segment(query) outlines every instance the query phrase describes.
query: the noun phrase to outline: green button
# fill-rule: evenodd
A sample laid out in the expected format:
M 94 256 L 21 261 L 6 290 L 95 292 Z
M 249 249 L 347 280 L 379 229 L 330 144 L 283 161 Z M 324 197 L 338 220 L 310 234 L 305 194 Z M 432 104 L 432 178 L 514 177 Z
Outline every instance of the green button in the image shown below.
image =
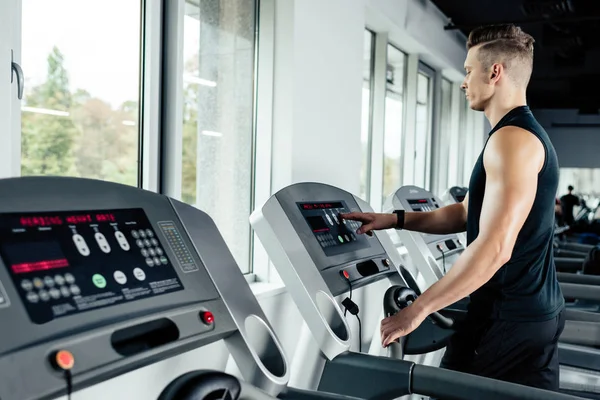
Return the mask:
M 106 280 L 103 276 L 99 274 L 95 274 L 94 276 L 93 274 L 92 280 L 95 286 L 99 288 L 105 288 L 106 286 Z
M 344 239 L 339 235 L 338 234 L 338 238 L 340 242 L 340 243 L 344 243 Z

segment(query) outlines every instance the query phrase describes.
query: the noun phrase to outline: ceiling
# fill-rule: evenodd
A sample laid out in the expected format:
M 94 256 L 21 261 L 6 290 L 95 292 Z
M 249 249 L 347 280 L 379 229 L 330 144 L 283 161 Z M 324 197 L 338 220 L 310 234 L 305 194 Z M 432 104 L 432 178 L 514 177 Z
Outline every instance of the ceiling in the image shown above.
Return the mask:
M 532 108 L 566 108 L 579 109 L 581 113 L 597 113 L 600 108 L 600 0 L 430 0 L 450 19 L 444 29 L 450 30 L 459 29 L 466 35 L 476 26 L 494 23 L 514 23 L 520 26 L 536 40 L 534 54 L 534 70 L 528 90 L 528 102 Z

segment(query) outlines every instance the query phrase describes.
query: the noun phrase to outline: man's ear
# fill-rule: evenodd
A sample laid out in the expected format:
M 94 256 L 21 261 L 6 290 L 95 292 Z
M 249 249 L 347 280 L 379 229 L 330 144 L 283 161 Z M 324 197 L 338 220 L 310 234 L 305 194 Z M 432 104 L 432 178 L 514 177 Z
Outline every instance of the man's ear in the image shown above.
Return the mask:
M 498 63 L 494 63 L 491 68 L 490 71 L 490 80 L 494 83 L 498 81 L 503 74 L 504 73 L 504 69 L 502 64 Z

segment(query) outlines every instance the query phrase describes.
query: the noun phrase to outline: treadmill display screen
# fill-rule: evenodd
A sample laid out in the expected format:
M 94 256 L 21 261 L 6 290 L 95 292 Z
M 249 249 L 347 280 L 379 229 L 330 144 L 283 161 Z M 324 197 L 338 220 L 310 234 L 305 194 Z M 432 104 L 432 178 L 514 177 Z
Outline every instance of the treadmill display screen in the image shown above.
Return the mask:
M 349 209 L 343 201 L 335 201 L 331 202 L 305 202 L 297 204 L 303 216 L 316 239 L 327 256 L 332 256 L 354 251 L 369 247 L 369 244 L 365 236 L 356 234 L 356 230 L 360 227 L 360 222 L 345 220 L 341 221 L 337 216 L 341 213 L 349 213 Z
M 181 290 L 183 286 L 152 227 L 143 209 L 121 209 L 93 211 L 15 214 L 0 214 L 0 254 L 31 320 L 35 323 L 42 324 L 61 317 Z
M 433 203 L 428 199 L 409 199 L 407 201 L 411 207 L 412 211 L 418 212 L 427 211 L 432 211 L 437 208 L 438 208 L 436 203 L 431 204 Z

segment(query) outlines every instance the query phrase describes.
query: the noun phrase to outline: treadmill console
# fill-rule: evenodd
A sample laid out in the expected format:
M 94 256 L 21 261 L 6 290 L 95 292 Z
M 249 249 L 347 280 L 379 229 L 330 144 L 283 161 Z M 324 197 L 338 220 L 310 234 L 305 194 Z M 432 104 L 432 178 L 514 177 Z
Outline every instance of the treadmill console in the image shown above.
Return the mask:
M 14 213 L 0 214 L 0 254 L 32 322 L 42 324 L 62 317 L 181 290 L 184 288 L 145 213 L 142 209 L 120 209 L 31 213 Z
M 410 206 L 412 211 L 418 212 L 425 211 L 433 211 L 440 207 L 435 199 L 436 198 L 421 198 L 417 199 L 411 199 L 406 201 Z
M 334 295 L 342 293 L 349 289 L 348 283 L 357 288 L 396 272 L 391 266 L 391 262 L 378 238 L 356 233 L 360 226 L 359 222 L 340 219 L 338 214 L 362 211 L 353 195 L 338 188 L 315 183 L 302 183 L 286 187 L 273 196 L 277 199 L 291 226 L 282 227 L 282 235 L 278 239 L 284 241 L 287 234 L 295 234 L 299 236 L 304 248 Z
M 398 236 L 419 272 L 425 276 L 426 283 L 424 287 L 420 287 L 421 291 L 442 277 L 452 265 L 454 261 L 464 249 L 466 244 L 460 235 L 452 234 L 444 235 L 428 234 L 404 230 L 396 230 L 394 234 Z M 430 192 L 422 188 L 414 186 L 403 186 L 387 199 L 383 209 L 387 212 L 396 209 L 402 209 L 412 212 L 427 212 L 434 211 L 444 205 L 439 199 Z
M 25 177 L 0 180 L 0 275 L 0 400 L 49 400 L 194 349 L 223 339 L 244 377 L 269 392 L 278 392 L 289 378 L 287 363 L 270 325 L 212 219 L 201 210 L 161 195 L 129 186 L 89 179 L 58 177 Z
M 327 256 L 330 256 L 346 252 L 368 248 L 369 244 L 363 235 L 356 235 L 355 232 L 360 226 L 359 222 L 345 220 L 341 221 L 337 216 L 341 213 L 346 213 L 350 212 L 344 201 L 333 201 L 331 202 L 323 202 L 297 203 L 305 219 L 317 240 Z

